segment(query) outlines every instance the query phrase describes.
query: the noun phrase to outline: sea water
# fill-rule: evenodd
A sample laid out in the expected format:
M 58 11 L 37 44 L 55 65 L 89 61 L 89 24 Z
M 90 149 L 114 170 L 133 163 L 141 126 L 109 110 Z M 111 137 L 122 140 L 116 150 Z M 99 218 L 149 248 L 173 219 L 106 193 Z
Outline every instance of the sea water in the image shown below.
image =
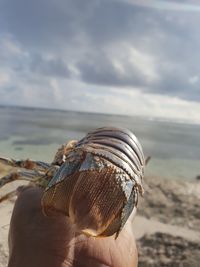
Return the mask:
M 0 155 L 17 159 L 26 159 L 26 158 L 51 162 L 58 147 L 62 144 L 72 139 L 80 139 L 89 131 L 96 128 L 104 126 L 116 126 L 128 128 L 137 136 L 141 143 L 146 157 L 151 155 L 151 159 L 146 169 L 146 175 L 154 175 L 169 178 L 193 179 L 200 174 L 200 125 L 196 125 L 190 124 L 158 120 L 150 118 L 90 113 L 29 108 L 7 107 L 0 107 Z

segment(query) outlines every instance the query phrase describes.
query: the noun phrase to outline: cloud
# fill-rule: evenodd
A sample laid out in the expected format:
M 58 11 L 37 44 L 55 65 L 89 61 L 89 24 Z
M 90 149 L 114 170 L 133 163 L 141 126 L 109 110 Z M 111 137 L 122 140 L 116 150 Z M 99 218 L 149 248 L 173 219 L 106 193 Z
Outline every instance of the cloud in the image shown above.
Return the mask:
M 54 76 L 56 76 L 64 78 L 68 78 L 70 75 L 70 71 L 64 61 L 60 58 L 43 58 L 40 54 L 36 54 L 33 56 L 34 55 L 31 56 L 30 67 L 30 71 L 41 75 Z
M 156 94 L 142 93 L 139 89 L 131 90 L 124 87 L 122 91 L 113 87 L 91 85 L 89 86 L 81 82 L 66 80 L 59 80 L 51 79 L 50 83 L 43 84 L 42 91 L 39 87 L 26 83 L 20 83 L 17 91 L 15 88 L 7 88 L 4 90 L 0 90 L 0 99 L 4 99 L 6 104 L 16 105 L 15 99 L 18 99 L 17 105 L 22 106 L 29 106 L 61 109 L 76 110 L 78 105 L 80 111 L 81 110 L 88 112 L 94 112 L 118 114 L 124 114 L 154 117 L 160 117 L 170 119 L 176 119 L 182 121 L 187 121 L 195 123 L 200 123 L 199 115 L 200 113 L 200 107 L 199 103 L 183 100 L 175 97 L 171 97 L 164 95 Z M 73 91 L 69 89 L 73 87 Z
M 71 0 L 65 1 L 41 0 L 30 1 L 24 0 L 2 0 L 0 4 L 0 79 L 1 103 L 8 103 L 9 99 L 5 95 L 5 89 L 10 96 L 31 94 L 33 100 L 28 101 L 29 105 L 53 106 L 51 105 L 66 107 L 63 103 L 64 99 L 68 99 L 70 108 L 86 109 L 93 96 L 93 100 L 98 98 L 100 102 L 106 103 L 108 112 L 112 112 L 106 98 L 111 99 L 111 91 L 114 95 L 112 107 L 115 112 L 115 104 L 120 103 L 119 95 L 124 96 L 124 91 L 131 100 L 137 95 L 140 102 L 141 113 L 145 105 L 147 96 L 162 102 L 168 99 L 177 99 L 176 104 L 183 107 L 178 100 L 192 104 L 200 102 L 200 81 L 199 77 L 200 69 L 200 59 L 199 46 L 200 40 L 199 27 L 200 19 L 198 11 L 200 7 L 187 1 L 182 2 L 166 1 L 153 1 L 151 6 L 147 5 L 148 1 L 110 0 Z M 156 102 L 154 101 L 147 105 L 148 108 L 158 110 Z M 39 90 L 43 91 L 43 98 L 37 100 Z M 21 99 L 15 98 L 13 102 L 23 104 Z M 125 112 L 122 104 L 120 112 Z M 133 113 L 128 108 L 126 113 Z M 92 104 L 95 110 L 96 105 Z
M 159 79 L 159 78 L 156 72 L 155 62 L 153 57 L 145 53 L 141 53 L 141 52 L 130 45 L 125 43 L 123 43 L 116 46 L 112 44 L 112 48 L 108 47 L 107 52 L 99 50 L 99 54 L 93 54 L 79 62 L 77 66 L 78 66 L 82 80 L 88 83 L 103 85 L 110 85 L 119 87 L 124 86 L 147 86 L 155 80 Z
M 1 71 L 0 69 L 0 86 L 3 86 L 9 82 L 10 78 L 7 72 Z
M 150 2 L 151 1 L 141 0 L 121 0 L 122 2 L 127 3 L 134 5 L 151 8 L 160 10 L 179 11 L 184 11 L 189 12 L 187 11 L 196 12 L 200 12 L 200 7 L 198 3 L 197 4 L 193 3 L 189 3 L 189 1 L 185 0 L 178 1 L 170 0 L 166 1 L 160 0 L 153 0 Z

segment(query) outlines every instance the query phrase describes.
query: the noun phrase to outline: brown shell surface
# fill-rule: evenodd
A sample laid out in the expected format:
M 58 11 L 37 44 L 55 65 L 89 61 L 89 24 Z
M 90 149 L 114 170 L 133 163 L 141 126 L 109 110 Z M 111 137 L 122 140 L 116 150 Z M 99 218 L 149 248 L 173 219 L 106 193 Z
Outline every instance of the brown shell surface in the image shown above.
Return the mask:
M 138 192 L 143 193 L 142 180 L 144 173 L 144 157 L 140 143 L 132 133 L 125 129 L 108 127 L 104 127 L 89 133 L 81 140 L 77 143 L 66 157 L 66 162 L 62 164 L 60 168 L 48 185 L 42 200 L 43 210 L 46 215 L 51 216 L 60 213 L 69 216 L 72 223 L 76 225 L 78 231 L 94 236 L 108 236 L 115 233 L 118 235 L 132 211 L 136 209 L 138 198 Z

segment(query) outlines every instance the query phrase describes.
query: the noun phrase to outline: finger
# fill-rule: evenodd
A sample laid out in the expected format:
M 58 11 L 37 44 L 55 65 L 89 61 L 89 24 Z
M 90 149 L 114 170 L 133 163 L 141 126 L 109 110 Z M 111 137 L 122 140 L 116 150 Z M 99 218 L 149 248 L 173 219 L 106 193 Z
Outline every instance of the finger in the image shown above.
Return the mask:
M 33 188 L 35 186 L 31 185 L 26 185 L 28 186 L 19 186 L 16 190 L 16 195 L 18 196 L 22 193 L 29 189 Z
M 18 197 L 16 203 L 19 204 L 24 207 L 29 206 L 29 208 L 34 207 L 32 208 L 37 207 L 35 206 L 41 207 L 41 199 L 43 192 L 44 191 L 40 188 L 36 186 L 30 185 L 26 185 L 28 186 L 21 186 L 17 188 L 18 194 L 17 192 Z M 32 201 L 29 200 L 32 199 Z

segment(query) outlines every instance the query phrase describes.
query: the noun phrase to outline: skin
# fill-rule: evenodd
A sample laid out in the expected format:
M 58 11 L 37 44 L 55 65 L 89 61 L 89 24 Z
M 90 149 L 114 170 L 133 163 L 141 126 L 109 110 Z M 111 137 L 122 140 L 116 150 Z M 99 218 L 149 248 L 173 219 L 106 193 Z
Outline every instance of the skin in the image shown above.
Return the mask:
M 131 267 L 137 267 L 137 250 L 134 237 L 132 232 L 131 219 L 128 221 L 116 240 L 115 241 L 114 236 L 103 238 L 88 237 L 82 234 L 77 234 L 73 225 L 71 225 L 67 217 L 63 216 L 51 217 L 45 217 L 42 212 L 41 207 L 41 202 L 42 190 L 34 187 L 20 187 L 18 198 L 15 204 L 11 220 L 9 235 L 9 251 L 10 251 L 8 267 L 81 267 Z

